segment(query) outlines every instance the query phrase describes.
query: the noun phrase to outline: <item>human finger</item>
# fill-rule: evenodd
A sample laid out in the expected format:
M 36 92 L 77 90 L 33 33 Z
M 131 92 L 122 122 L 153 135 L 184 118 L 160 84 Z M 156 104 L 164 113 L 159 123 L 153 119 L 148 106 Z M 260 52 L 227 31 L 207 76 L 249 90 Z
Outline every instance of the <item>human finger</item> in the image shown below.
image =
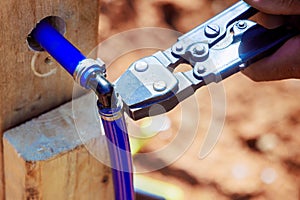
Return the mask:
M 300 13 L 300 1 L 298 0 L 243 0 L 252 6 L 253 7 L 265 13 L 271 14 L 282 15 L 299 15 Z
M 286 79 L 291 78 L 300 78 L 300 58 L 299 54 L 300 50 L 300 35 L 297 35 L 289 40 L 273 54 L 270 56 L 262 59 L 253 64 L 244 70 L 242 72 L 251 79 L 255 81 L 269 81 Z
M 254 21 L 259 24 L 265 27 L 266 28 L 271 29 L 276 28 L 282 25 L 286 22 L 286 16 L 276 15 L 268 14 L 260 12 L 251 18 L 252 21 Z

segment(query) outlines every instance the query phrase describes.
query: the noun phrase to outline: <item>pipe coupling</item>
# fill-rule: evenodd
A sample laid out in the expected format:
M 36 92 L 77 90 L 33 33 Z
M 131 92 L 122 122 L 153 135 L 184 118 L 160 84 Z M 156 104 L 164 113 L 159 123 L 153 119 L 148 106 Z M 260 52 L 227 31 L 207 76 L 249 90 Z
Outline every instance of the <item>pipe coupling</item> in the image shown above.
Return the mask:
M 106 70 L 105 63 L 99 58 L 96 59 L 96 60 L 88 58 L 81 61 L 76 68 L 73 75 L 74 80 L 83 87 L 87 89 L 91 89 L 88 84 L 89 76 L 92 74 L 97 73 L 95 74 L 99 73 L 105 77 L 106 75 Z

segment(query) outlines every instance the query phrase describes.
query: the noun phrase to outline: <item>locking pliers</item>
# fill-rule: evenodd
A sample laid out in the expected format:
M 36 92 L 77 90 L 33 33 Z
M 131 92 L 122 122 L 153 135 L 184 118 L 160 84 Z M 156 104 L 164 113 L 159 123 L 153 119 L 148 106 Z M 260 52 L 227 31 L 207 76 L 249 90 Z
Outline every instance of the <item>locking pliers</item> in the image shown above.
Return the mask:
M 135 120 L 149 116 L 163 113 L 170 110 L 186 98 L 194 94 L 197 89 L 212 82 L 218 82 L 231 75 L 241 70 L 254 62 L 271 53 L 288 39 L 297 34 L 297 31 L 285 25 L 275 29 L 267 29 L 256 23 L 247 19 L 255 14 L 258 11 L 242 1 L 239 2 L 202 24 L 178 38 L 177 42 L 169 48 L 163 51 L 159 51 L 150 56 L 141 59 L 134 62 L 120 78 L 115 82 L 115 90 L 119 94 L 123 101 L 125 110 L 131 118 Z M 173 73 L 174 69 L 182 63 L 190 64 L 192 68 L 190 71 Z

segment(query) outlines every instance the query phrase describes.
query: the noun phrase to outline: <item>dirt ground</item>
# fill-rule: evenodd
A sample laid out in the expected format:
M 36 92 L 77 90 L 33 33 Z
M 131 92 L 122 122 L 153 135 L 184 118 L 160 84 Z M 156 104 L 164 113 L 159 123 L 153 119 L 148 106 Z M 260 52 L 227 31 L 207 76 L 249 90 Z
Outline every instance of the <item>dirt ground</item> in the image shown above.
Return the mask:
M 214 199 L 257 200 L 270 199 L 280 200 L 284 199 L 295 200 L 300 199 L 300 139 L 298 135 L 300 131 L 300 106 L 299 102 L 300 96 L 300 80 L 291 80 L 263 83 L 255 83 L 240 73 L 222 81 L 221 88 L 225 93 L 226 110 L 224 124 L 218 142 L 212 151 L 203 159 L 199 159 L 199 153 L 206 134 L 211 127 L 212 115 L 214 108 L 218 110 L 218 105 L 212 104 L 210 89 L 202 88 L 195 93 L 196 104 L 184 105 L 180 106 L 165 116 L 169 121 L 169 128 L 153 136 L 140 151 L 141 153 L 154 152 L 159 149 L 164 148 L 177 137 L 180 126 L 187 127 L 184 134 L 188 135 L 196 133 L 191 144 L 187 148 L 174 162 L 159 170 L 150 170 L 153 163 L 165 162 L 169 156 L 157 154 L 143 162 L 135 161 L 136 168 L 152 171 L 142 174 L 152 178 L 173 184 L 179 188 L 184 194 L 184 199 L 194 200 L 205 199 Z M 163 27 L 184 33 L 213 16 L 235 2 L 230 0 L 223 1 L 219 0 L 152 0 L 101 0 L 99 31 L 99 39 L 103 41 L 115 34 L 135 28 L 152 27 Z M 150 50 L 132 52 L 121 56 L 118 60 L 114 61 L 108 72 L 108 77 L 114 80 L 128 67 L 129 63 L 142 56 L 149 54 Z M 200 113 L 199 119 L 195 119 L 193 115 L 182 115 L 181 108 Z M 169 147 L 174 153 L 179 146 L 174 145 Z M 120 43 L 112 48 L 123 48 Z M 135 38 L 132 38 L 132 43 L 136 42 Z M 188 124 L 196 124 L 196 128 Z M 122 66 L 117 68 L 113 66 Z

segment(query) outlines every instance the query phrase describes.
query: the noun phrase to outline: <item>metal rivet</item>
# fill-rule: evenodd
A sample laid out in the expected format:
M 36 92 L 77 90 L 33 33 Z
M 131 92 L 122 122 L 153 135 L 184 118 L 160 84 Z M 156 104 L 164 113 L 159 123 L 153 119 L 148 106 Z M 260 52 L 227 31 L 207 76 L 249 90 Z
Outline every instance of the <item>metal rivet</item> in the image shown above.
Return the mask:
M 136 71 L 141 72 L 143 72 L 147 70 L 148 68 L 148 64 L 145 62 L 138 62 L 134 65 L 136 66 L 134 67 Z
M 167 85 L 165 81 L 157 81 L 153 83 L 153 86 L 154 90 L 158 91 L 162 91 L 166 89 L 167 87 Z
M 181 44 L 176 44 L 175 46 L 175 50 L 179 52 L 183 50 L 183 45 Z
M 205 35 L 208 37 L 212 38 L 218 36 L 220 32 L 220 29 L 218 25 L 213 24 L 211 25 L 207 25 L 205 28 Z
M 201 74 L 205 72 L 206 70 L 206 68 L 202 65 L 198 65 L 196 69 L 199 74 Z
M 239 68 L 242 69 L 246 68 L 248 66 L 244 63 L 243 63 L 239 65 Z
M 242 20 L 237 23 L 237 27 L 240 29 L 245 29 L 247 27 L 247 23 L 244 21 Z
M 193 50 L 193 54 L 194 53 L 198 55 L 203 55 L 201 54 L 205 53 L 205 49 L 204 45 L 196 45 Z
M 194 43 L 194 44 L 190 46 L 188 51 L 190 54 L 188 55 L 192 56 L 190 58 L 194 61 L 198 62 L 203 61 L 207 59 L 209 54 L 209 49 L 207 44 L 203 43 Z

